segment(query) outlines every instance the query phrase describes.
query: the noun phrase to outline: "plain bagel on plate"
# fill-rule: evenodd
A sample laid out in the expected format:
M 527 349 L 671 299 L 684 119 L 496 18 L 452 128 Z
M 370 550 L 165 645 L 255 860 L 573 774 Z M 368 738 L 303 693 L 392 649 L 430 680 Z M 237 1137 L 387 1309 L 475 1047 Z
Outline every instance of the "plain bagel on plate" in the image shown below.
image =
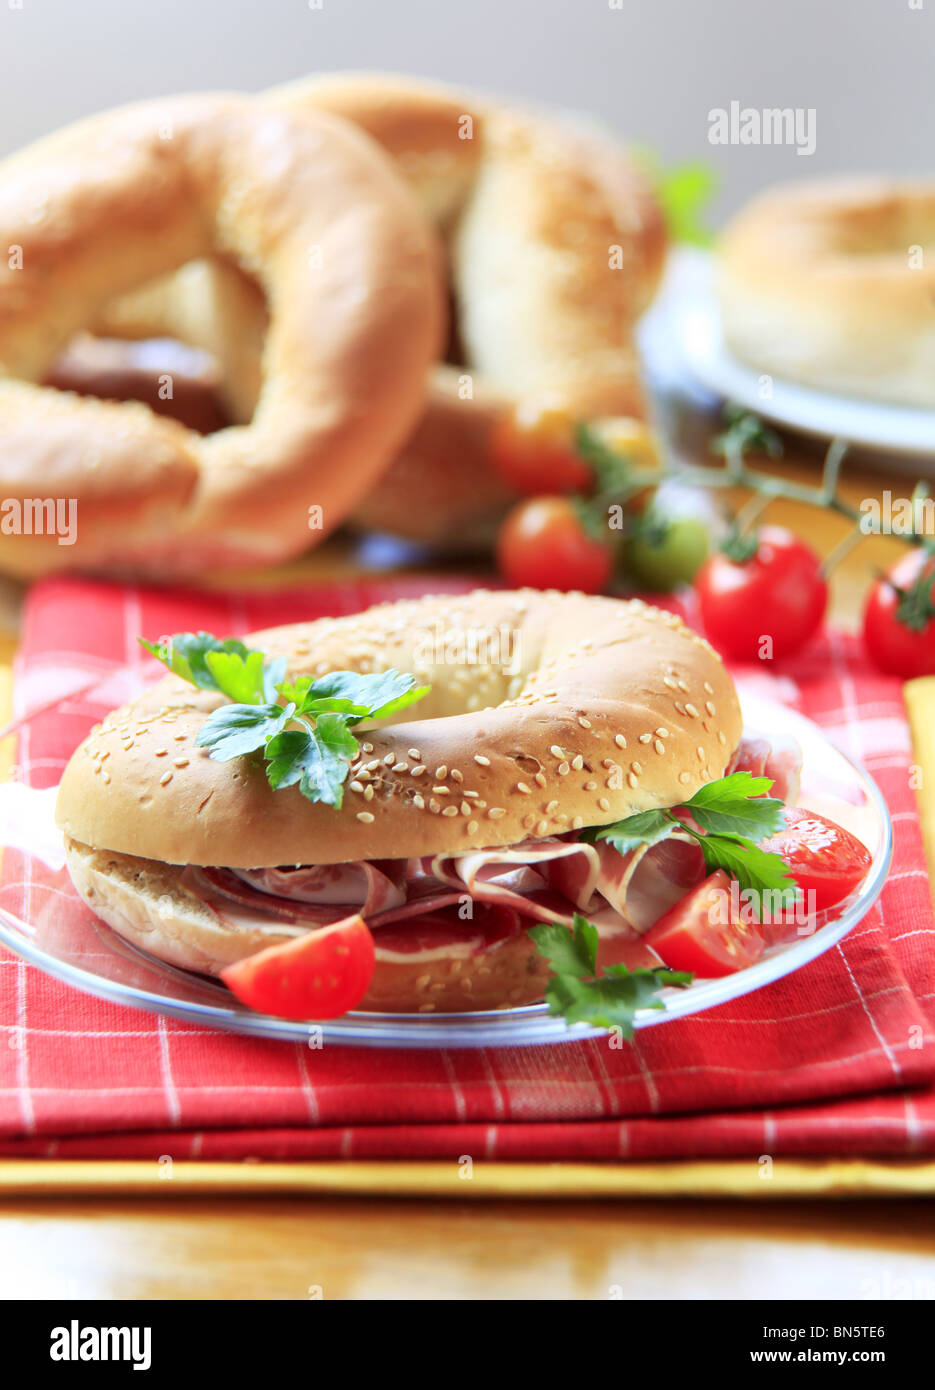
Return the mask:
M 404 670 L 431 684 L 431 693 L 404 721 L 364 729 L 340 809 L 305 799 L 295 786 L 274 791 L 253 759 L 214 762 L 194 736 L 221 698 L 172 676 L 105 720 L 75 752 L 63 776 L 57 808 L 74 883 L 89 907 L 119 932 L 164 959 L 209 973 L 310 928 L 302 913 L 347 914 L 353 901 L 374 929 L 378 966 L 364 1007 L 399 1009 L 491 1007 L 541 997 L 542 961 L 521 925 L 525 905 L 496 894 L 518 917 L 509 927 L 487 908 L 491 860 L 525 869 L 575 856 L 586 874 L 597 871 L 597 850 L 568 841 L 582 827 L 605 824 L 642 810 L 678 804 L 727 770 L 741 739 L 741 714 L 732 681 L 712 648 L 675 616 L 640 603 L 533 591 L 478 593 L 387 604 L 355 616 L 252 633 L 247 645 L 289 661 L 289 675 Z M 411 914 L 413 866 L 427 863 L 418 884 L 432 917 Z M 456 903 L 476 896 L 483 910 L 467 927 L 457 921 Z M 625 931 L 618 910 L 611 935 Z
M 774 188 L 759 196 L 736 216 L 723 233 L 718 252 L 718 295 L 726 344 L 737 357 L 764 373 L 821 390 L 851 397 L 932 409 L 935 405 L 935 267 L 931 262 L 935 226 L 935 187 L 931 181 L 839 178 Z

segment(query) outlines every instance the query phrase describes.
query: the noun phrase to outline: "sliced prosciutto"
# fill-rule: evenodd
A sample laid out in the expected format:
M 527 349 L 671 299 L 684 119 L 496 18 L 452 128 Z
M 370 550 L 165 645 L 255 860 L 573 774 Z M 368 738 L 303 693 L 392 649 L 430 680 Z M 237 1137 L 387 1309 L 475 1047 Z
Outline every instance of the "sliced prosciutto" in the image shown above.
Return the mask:
M 731 772 L 747 771 L 756 776 L 766 776 L 772 779 L 773 785 L 769 794 L 792 806 L 797 803 L 800 788 L 802 764 L 802 749 L 795 739 L 786 736 L 771 740 L 759 733 L 744 733 L 730 769 Z

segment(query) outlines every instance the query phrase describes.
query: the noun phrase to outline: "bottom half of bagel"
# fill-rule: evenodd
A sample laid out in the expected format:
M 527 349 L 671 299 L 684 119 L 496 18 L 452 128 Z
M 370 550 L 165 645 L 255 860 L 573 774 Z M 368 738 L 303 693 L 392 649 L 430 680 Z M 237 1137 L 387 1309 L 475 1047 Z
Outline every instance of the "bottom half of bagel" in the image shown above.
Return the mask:
M 536 923 L 509 911 L 492 911 L 480 905 L 465 918 L 455 906 L 396 928 L 376 928 L 374 934 L 376 965 L 369 989 L 358 1010 L 417 1013 L 483 1011 L 534 1003 L 543 997 L 550 968 L 526 929 Z M 207 901 L 187 881 L 190 871 L 181 866 L 88 847 L 72 840 L 67 842 L 67 865 L 77 891 L 94 914 L 130 943 L 173 965 L 212 976 L 265 948 L 285 944 L 311 928 L 293 925 L 225 902 Z M 602 962 L 610 963 L 620 955 L 609 945 L 602 945 Z

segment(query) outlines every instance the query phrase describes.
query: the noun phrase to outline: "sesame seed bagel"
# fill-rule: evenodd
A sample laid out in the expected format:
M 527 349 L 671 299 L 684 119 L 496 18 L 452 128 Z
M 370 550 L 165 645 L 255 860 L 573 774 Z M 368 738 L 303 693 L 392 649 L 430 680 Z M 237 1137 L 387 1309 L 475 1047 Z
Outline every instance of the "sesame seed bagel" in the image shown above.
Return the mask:
M 762 194 L 741 211 L 725 231 L 719 248 L 718 293 L 725 339 L 732 352 L 757 369 L 822 390 L 909 406 L 935 407 L 935 271 L 924 258 L 935 234 L 935 185 L 931 180 L 903 181 L 869 177 L 832 179 L 780 187 Z
M 6 248 L 0 262 L 0 495 L 7 499 L 66 498 L 77 503 L 77 535 L 66 545 L 54 534 L 0 535 L 0 569 L 24 576 L 58 568 L 114 567 L 159 572 L 276 561 L 298 554 L 340 523 L 388 464 L 421 411 L 427 375 L 443 336 L 445 308 L 437 238 L 393 164 L 360 129 L 323 111 L 292 112 L 243 97 L 207 94 L 140 104 L 109 112 L 56 133 L 0 164 L 0 246 Z M 264 292 L 270 315 L 261 359 L 255 364 L 256 410 L 237 425 L 203 436 L 134 402 L 92 401 L 40 385 L 73 335 L 93 322 L 107 301 L 204 258 L 219 258 L 232 278 L 250 277 Z M 237 337 L 239 319 L 223 315 L 222 331 Z
M 436 596 L 375 607 L 362 614 L 270 629 L 246 637 L 247 645 L 288 659 L 290 677 L 340 670 L 368 672 L 397 668 L 431 684 L 431 693 L 399 723 L 357 728 L 361 752 L 351 769 L 341 809 L 308 801 L 296 787 L 272 791 L 258 758 L 215 761 L 194 740 L 208 713 L 224 701 L 171 676 L 107 718 L 74 753 L 62 778 L 56 817 L 66 836 L 86 846 L 173 864 L 246 868 L 462 853 L 615 821 L 637 811 L 681 803 L 707 781 L 723 776 L 741 737 L 741 715 L 733 682 L 712 647 L 674 615 L 637 602 L 528 590 Z

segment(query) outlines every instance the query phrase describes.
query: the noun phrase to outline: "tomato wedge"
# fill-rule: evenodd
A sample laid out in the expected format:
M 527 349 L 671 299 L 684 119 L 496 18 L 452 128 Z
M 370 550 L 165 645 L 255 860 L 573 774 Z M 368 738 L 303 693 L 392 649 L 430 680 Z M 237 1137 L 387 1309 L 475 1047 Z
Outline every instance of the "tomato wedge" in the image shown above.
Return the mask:
M 657 921 L 642 939 L 645 945 L 655 951 L 668 967 L 706 978 L 726 976 L 751 965 L 763 954 L 766 940 L 758 922 L 742 920 L 731 890 L 731 880 L 724 870 L 717 870 L 688 893 Z
M 786 828 L 762 842 L 761 849 L 779 855 L 788 865 L 789 872 L 805 893 L 805 906 L 808 912 L 819 912 L 832 906 L 848 896 L 865 876 L 871 864 L 871 855 L 864 845 L 851 833 L 825 817 L 803 808 L 787 807 L 785 811 Z
M 363 918 L 358 914 L 324 928 L 313 930 L 293 941 L 267 948 L 224 969 L 220 977 L 236 997 L 253 1009 L 278 1017 L 299 1020 L 327 1019 L 340 1016 L 359 1003 L 367 993 L 373 975 L 375 959 L 373 938 Z

